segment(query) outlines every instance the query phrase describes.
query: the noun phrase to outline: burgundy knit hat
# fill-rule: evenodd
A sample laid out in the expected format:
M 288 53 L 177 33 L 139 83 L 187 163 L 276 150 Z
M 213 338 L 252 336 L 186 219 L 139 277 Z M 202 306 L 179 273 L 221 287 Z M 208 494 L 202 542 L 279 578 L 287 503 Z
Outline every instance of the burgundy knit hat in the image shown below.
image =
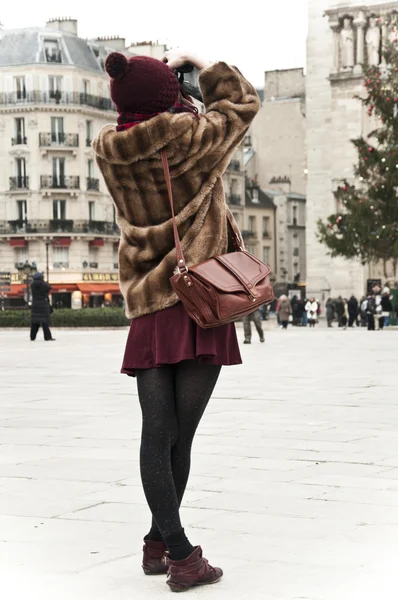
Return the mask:
M 105 70 L 111 78 L 111 97 L 119 112 L 132 113 L 152 113 L 165 111 L 172 107 L 179 97 L 180 85 L 175 74 L 165 63 L 153 58 L 142 56 L 136 56 L 129 58 L 119 52 L 114 52 L 108 55 L 105 64 Z

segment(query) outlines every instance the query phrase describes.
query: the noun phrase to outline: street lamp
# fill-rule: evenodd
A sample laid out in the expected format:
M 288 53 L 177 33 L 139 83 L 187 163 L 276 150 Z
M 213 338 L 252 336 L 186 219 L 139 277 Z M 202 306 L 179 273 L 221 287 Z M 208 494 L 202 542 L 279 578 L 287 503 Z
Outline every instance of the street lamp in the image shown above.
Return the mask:
M 52 246 L 52 242 L 48 241 L 45 242 L 46 248 L 46 275 L 47 283 L 49 283 L 49 248 L 51 244 Z

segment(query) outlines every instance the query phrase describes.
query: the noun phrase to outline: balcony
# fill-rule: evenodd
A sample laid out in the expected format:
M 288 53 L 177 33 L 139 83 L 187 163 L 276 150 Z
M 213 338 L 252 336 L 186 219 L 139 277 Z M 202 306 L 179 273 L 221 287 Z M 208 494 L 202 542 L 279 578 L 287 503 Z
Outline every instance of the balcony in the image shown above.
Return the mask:
M 10 177 L 9 181 L 10 183 L 10 189 L 11 191 L 20 190 L 24 190 L 29 189 L 29 177 L 25 176 L 17 176 L 15 177 Z
M 271 236 L 269 232 L 265 230 L 264 232 L 263 230 L 263 238 L 265 239 L 269 239 Z
M 14 138 L 12 138 L 12 144 L 13 146 L 18 145 L 26 145 L 27 143 L 27 139 L 26 137 L 21 135 L 18 135 Z
M 257 232 L 249 230 L 242 230 L 241 232 L 243 240 L 246 241 L 253 241 L 257 240 L 258 236 Z
M 55 189 L 76 190 L 80 188 L 80 182 L 78 176 L 54 176 L 42 175 L 40 179 L 40 185 L 41 189 Z
M 227 198 L 227 203 L 231 204 L 232 205 L 241 205 L 241 196 L 237 194 L 230 194 Z
M 58 219 L 53 219 L 49 220 L 22 220 L 0 221 L 0 235 L 14 235 L 23 232 L 31 234 L 67 233 L 80 235 L 85 234 L 106 235 L 117 236 L 119 233 L 119 227 L 112 221 L 92 221 L 80 220 Z
M 241 169 L 241 165 L 239 160 L 231 160 L 228 166 L 228 169 L 232 170 L 237 171 L 239 172 Z
M 91 147 L 92 143 L 93 140 L 89 138 L 86 138 L 86 145 L 87 147 Z
M 49 221 L 49 232 L 54 233 L 68 233 L 73 231 L 74 222 L 73 220 L 59 219 L 54 219 Z
M 62 132 L 53 132 L 49 133 L 39 133 L 39 146 L 42 147 L 54 147 L 52 146 L 67 148 L 75 148 L 79 146 L 79 134 L 66 134 Z
M 110 98 L 75 92 L 68 92 L 54 91 L 49 93 L 38 91 L 31 91 L 27 92 L 4 92 L 0 93 L 0 105 L 7 106 L 26 104 L 49 104 L 72 105 L 83 105 L 102 110 L 111 111 L 115 110 L 114 106 Z
M 99 179 L 92 178 L 88 177 L 87 180 L 87 189 L 88 191 L 92 191 L 99 192 Z

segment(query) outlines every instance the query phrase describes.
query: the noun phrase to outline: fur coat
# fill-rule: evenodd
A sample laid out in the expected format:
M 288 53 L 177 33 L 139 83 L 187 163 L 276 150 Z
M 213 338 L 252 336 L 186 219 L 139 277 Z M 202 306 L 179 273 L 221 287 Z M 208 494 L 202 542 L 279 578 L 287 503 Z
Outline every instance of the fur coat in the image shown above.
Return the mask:
M 127 317 L 133 319 L 174 305 L 179 301 L 169 282 L 177 263 L 169 201 L 159 151 L 165 148 L 168 156 L 178 228 L 187 265 L 193 265 L 227 251 L 228 241 L 225 197 L 222 178 L 236 147 L 240 143 L 259 108 L 259 98 L 254 88 L 235 67 L 219 62 L 200 72 L 199 82 L 207 112 L 198 116 L 190 113 L 162 113 L 125 131 L 116 132 L 115 126 L 105 126 L 93 143 L 97 162 L 116 207 L 117 221 L 121 231 L 119 251 L 119 276 L 121 291 L 125 299 Z

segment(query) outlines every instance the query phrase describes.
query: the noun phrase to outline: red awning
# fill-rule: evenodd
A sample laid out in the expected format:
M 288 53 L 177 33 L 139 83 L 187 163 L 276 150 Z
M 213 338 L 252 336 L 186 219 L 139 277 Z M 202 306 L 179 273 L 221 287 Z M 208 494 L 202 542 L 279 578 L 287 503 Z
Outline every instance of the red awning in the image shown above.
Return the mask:
M 69 247 L 71 244 L 71 238 L 67 237 L 62 237 L 60 238 L 55 238 L 53 241 L 53 246 L 56 247 Z
M 23 238 L 11 238 L 9 241 L 9 245 L 12 247 L 26 247 L 28 246 L 28 242 Z
M 100 238 L 95 238 L 95 239 L 90 241 L 89 244 L 90 247 L 103 247 L 104 245 L 104 239 Z
M 52 292 L 71 292 L 79 290 L 77 284 L 72 284 L 68 283 L 66 284 L 60 283 L 54 284 L 50 283 L 52 290 Z
M 114 293 L 121 294 L 120 289 L 118 283 L 78 283 L 77 285 L 79 289 L 82 293 Z
M 11 284 L 11 292 L 7 293 L 7 295 L 14 296 L 23 296 L 26 291 L 26 284 Z

